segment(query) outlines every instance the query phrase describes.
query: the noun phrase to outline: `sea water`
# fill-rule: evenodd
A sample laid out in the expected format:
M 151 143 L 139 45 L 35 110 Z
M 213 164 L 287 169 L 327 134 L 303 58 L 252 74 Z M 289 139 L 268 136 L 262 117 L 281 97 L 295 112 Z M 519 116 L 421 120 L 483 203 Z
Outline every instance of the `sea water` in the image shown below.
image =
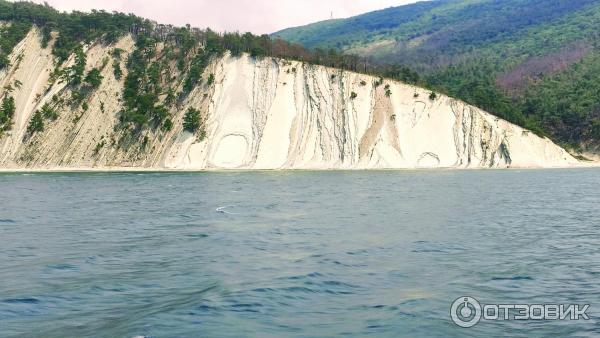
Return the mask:
M 600 336 L 600 170 L 317 172 L 161 173 L 0 174 L 0 337 L 438 337 L 513 337 L 572 336 L 589 337 Z M 474 297 L 484 304 L 590 304 L 590 321 L 483 321 L 468 330 L 457 326 L 450 317 L 451 302 L 462 296 Z

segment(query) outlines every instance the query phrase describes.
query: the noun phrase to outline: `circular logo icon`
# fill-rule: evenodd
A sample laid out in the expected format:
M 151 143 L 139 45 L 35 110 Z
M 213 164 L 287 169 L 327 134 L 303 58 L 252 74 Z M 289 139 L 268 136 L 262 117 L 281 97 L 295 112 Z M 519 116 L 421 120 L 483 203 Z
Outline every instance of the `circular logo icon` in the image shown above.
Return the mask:
M 459 326 L 463 328 L 470 328 L 478 324 L 482 317 L 482 308 L 480 303 L 475 299 L 471 297 L 461 297 L 456 300 L 452 305 L 451 310 L 451 317 L 454 323 Z

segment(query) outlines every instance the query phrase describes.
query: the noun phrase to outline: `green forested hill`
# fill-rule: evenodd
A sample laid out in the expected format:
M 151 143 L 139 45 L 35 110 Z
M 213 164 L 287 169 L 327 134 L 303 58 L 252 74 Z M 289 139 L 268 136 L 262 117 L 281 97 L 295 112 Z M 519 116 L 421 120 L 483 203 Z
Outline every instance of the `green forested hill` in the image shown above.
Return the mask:
M 439 0 L 386 9 L 347 19 L 328 21 L 285 30 L 272 35 L 309 47 L 337 50 L 370 57 L 375 63 L 394 64 L 399 71 L 388 71 L 387 75 L 441 90 L 483 108 L 509 120 L 550 136 L 567 146 L 595 148 L 600 142 L 600 0 Z

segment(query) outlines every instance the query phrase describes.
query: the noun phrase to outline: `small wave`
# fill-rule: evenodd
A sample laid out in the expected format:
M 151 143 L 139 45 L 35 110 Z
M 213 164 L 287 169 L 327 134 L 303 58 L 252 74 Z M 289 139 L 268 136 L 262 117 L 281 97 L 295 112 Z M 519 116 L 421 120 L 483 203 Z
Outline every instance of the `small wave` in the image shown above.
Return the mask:
M 297 275 L 286 277 L 285 278 L 285 279 L 294 280 L 299 280 L 312 278 L 316 278 L 323 277 L 323 275 L 317 272 L 314 272 L 303 275 Z
M 275 291 L 275 289 L 269 288 L 258 288 L 250 291 L 253 291 L 251 292 L 264 293 L 271 293 Z
M 411 251 L 411 252 L 416 253 L 447 253 L 449 252 L 439 249 L 416 249 Z
M 319 292 L 311 288 L 299 286 L 289 286 L 291 287 L 286 287 L 281 289 L 282 291 L 290 293 L 315 293 Z
M 222 214 L 233 215 L 237 215 L 237 213 L 233 213 L 226 210 L 227 209 L 236 207 L 234 206 L 224 206 L 216 209 L 215 211 Z
M 339 281 L 331 280 L 333 281 L 323 281 L 322 284 L 327 286 L 351 288 L 360 288 L 356 285 L 347 283 Z
M 369 251 L 365 249 L 360 249 L 362 250 L 350 251 L 346 252 L 347 255 L 353 255 L 351 256 L 358 255 L 365 255 L 369 253 Z
M 77 270 L 77 267 L 73 265 L 64 263 L 65 264 L 58 263 L 60 264 L 53 264 L 47 265 L 47 268 L 54 270 Z
M 375 324 L 367 326 L 367 329 L 370 330 L 376 330 L 384 328 L 384 326 L 382 325 Z
M 492 281 L 520 281 L 525 280 L 529 281 L 534 280 L 532 277 L 526 276 L 516 276 L 512 277 L 496 277 L 492 278 Z
M 417 241 L 413 243 L 416 247 L 410 252 L 417 253 L 448 253 L 464 251 L 465 248 L 455 245 L 444 243 L 438 243 L 423 241 Z
M 9 224 L 15 224 L 16 222 L 15 220 L 9 219 L 0 219 L 0 223 Z
M 235 312 L 239 312 L 256 313 L 260 312 L 259 309 L 263 307 L 263 305 L 259 303 L 237 303 L 230 305 L 230 307 L 231 311 Z
M 12 304 L 37 304 L 41 302 L 38 299 L 34 298 L 19 298 L 15 299 L 6 299 L 1 302 Z
M 201 233 L 199 234 L 191 234 L 187 235 L 187 237 L 192 238 L 205 238 L 209 236 L 206 234 Z

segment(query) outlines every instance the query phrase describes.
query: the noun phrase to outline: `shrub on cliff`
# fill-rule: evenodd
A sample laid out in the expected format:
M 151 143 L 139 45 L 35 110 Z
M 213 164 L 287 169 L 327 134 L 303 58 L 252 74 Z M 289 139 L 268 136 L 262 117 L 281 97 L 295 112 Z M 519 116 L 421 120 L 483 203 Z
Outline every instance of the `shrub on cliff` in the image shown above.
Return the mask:
M 103 77 L 100 72 L 101 71 L 97 68 L 93 68 L 93 69 L 89 71 L 84 80 L 84 81 L 94 89 L 99 87 L 101 85 Z
M 77 86 L 77 85 L 81 84 L 85 70 L 85 68 L 87 61 L 87 56 L 83 50 L 83 46 L 81 44 L 76 47 L 75 52 L 75 64 L 67 69 L 66 77 L 69 84 Z
M 385 95 L 388 97 L 390 97 L 392 94 L 391 88 L 389 84 L 387 84 L 384 89 L 385 89 Z
M 163 130 L 166 131 L 171 131 L 173 127 L 173 123 L 171 119 L 169 118 L 167 118 L 163 124 Z
M 42 114 L 38 109 L 34 114 L 30 121 L 28 126 L 27 131 L 30 135 L 32 135 L 37 132 L 42 132 L 44 129 L 44 122 Z
M 113 64 L 113 73 L 115 77 L 115 79 L 120 80 L 122 77 L 123 73 L 119 62 L 118 61 L 114 61 Z
M 202 75 L 210 60 L 211 54 L 204 51 L 200 51 L 192 60 L 190 64 L 189 70 L 185 81 L 183 89 L 185 93 L 191 92 L 195 87 L 197 85 L 201 83 Z
M 58 114 L 55 109 L 50 106 L 50 105 L 46 103 L 43 106 L 41 109 L 42 116 L 47 119 L 54 120 L 55 120 L 58 118 Z
M 193 108 L 189 108 L 184 117 L 183 126 L 186 131 L 196 134 L 200 129 L 201 127 L 201 122 L 200 113 L 197 109 Z
M 10 123 L 15 112 L 16 108 L 14 98 L 10 96 L 5 96 L 2 101 L 0 108 L 0 130 L 5 130 L 10 128 Z

